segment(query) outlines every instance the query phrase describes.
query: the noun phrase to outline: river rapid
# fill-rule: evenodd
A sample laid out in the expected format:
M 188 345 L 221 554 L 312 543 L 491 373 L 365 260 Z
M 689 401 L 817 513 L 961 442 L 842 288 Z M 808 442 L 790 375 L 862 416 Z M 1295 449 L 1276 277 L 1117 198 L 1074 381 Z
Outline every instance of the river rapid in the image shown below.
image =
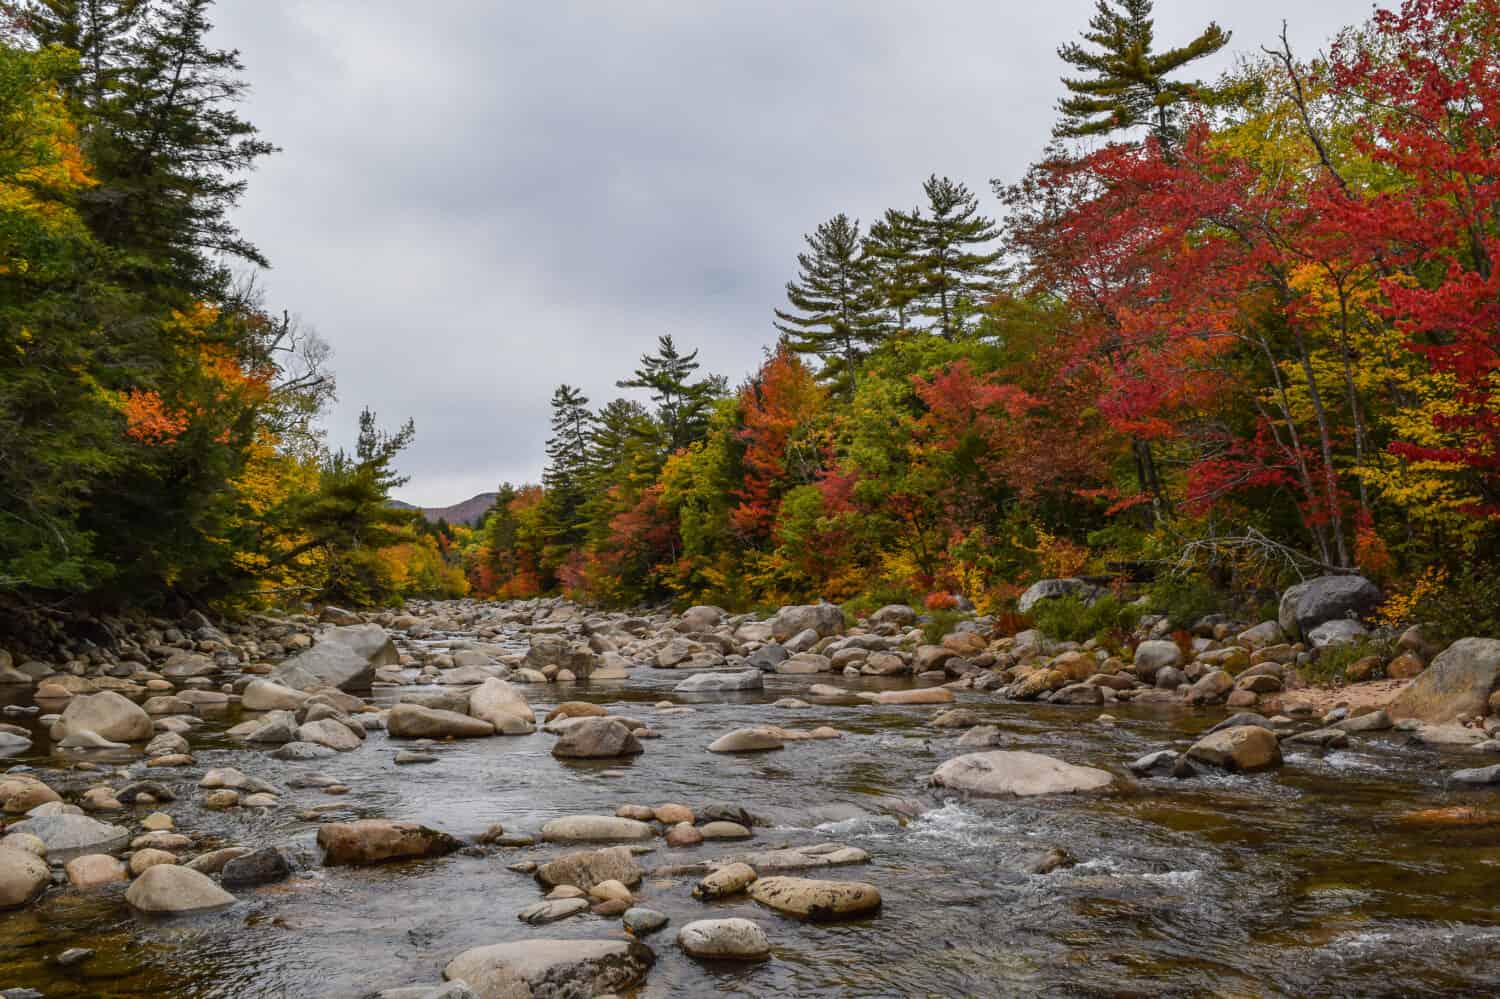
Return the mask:
M 1280 770 L 1249 776 L 1129 779 L 1123 764 L 1159 747 L 1181 748 L 1226 712 L 1170 706 L 1063 707 L 999 702 L 994 695 L 958 691 L 957 705 L 899 706 L 806 696 L 813 681 L 863 690 L 910 686 L 910 681 L 767 675 L 763 691 L 693 695 L 672 692 L 685 673 L 640 667 L 628 679 L 523 688 L 539 716 L 559 700 L 591 700 L 661 731 L 639 757 L 567 762 L 549 754 L 556 737 L 547 733 L 437 744 L 433 764 L 395 766 L 399 742 L 376 730 L 360 750 L 313 762 L 283 762 L 213 735 L 244 719 L 235 707 L 192 736 L 197 765 L 189 771 L 147 771 L 137 755 L 55 752 L 39 729 L 35 749 L 15 758 L 69 796 L 116 771 L 175 784 L 179 799 L 163 809 L 203 844 L 286 845 L 303 863 L 293 880 L 238 892 L 235 906 L 204 916 L 157 921 L 134 914 L 117 889 L 55 889 L 33 907 L 0 915 L 0 988 L 32 988 L 50 999 L 356 997 L 387 987 L 438 982 L 444 963 L 471 946 L 532 938 L 621 937 L 620 920 L 584 914 L 539 928 L 515 917 L 542 896 L 536 881 L 508 865 L 565 853 L 570 847 L 487 848 L 376 868 L 320 868 L 314 839 L 319 822 L 367 817 L 417 821 L 472 840 L 494 823 L 523 834 L 562 814 L 611 814 L 622 804 L 734 802 L 763 819 L 752 842 L 669 849 L 658 839 L 638 895 L 672 923 L 647 939 L 658 960 L 635 996 L 1500 996 L 1500 801 L 1493 790 L 1446 788 L 1444 775 L 1473 759 L 1408 745 L 1402 733 L 1359 735 L 1345 750 L 1292 750 Z M 872 862 L 809 875 L 872 882 L 884 896 L 878 915 L 836 924 L 808 924 L 781 917 L 744 897 L 706 904 L 690 897 L 694 876 L 651 876 L 650 869 L 778 846 L 835 842 L 866 849 Z M 928 788 L 931 771 L 957 754 L 958 730 L 933 728 L 931 718 L 950 706 L 972 707 L 1001 731 L 1000 749 L 1026 749 L 1116 772 L 1122 789 L 1105 795 L 970 801 Z M 673 939 L 682 923 L 711 916 L 746 916 L 765 927 L 774 957 L 757 965 L 706 964 L 685 956 Z M 288 789 L 276 809 L 203 810 L 194 783 L 206 768 L 232 766 Z M 776 752 L 720 756 L 704 746 L 729 730 L 755 724 L 838 728 L 841 740 L 791 742 Z M 1454 826 L 1413 824 L 1409 813 L 1455 805 L 1493 811 L 1488 822 Z M 342 796 L 288 786 L 309 772 L 328 773 L 351 788 Z M 1046 874 L 1023 873 L 1054 846 L 1076 862 Z M 97 952 L 77 967 L 59 968 L 54 958 L 70 946 Z M 472 638 L 452 633 L 424 640 L 427 652 Z M 405 688 L 377 688 L 376 704 L 392 703 Z M 772 707 L 787 695 L 808 700 L 807 708 Z M 83 758 L 102 763 L 102 772 L 67 769 Z M 659 714 L 659 701 L 692 707 L 692 712 Z

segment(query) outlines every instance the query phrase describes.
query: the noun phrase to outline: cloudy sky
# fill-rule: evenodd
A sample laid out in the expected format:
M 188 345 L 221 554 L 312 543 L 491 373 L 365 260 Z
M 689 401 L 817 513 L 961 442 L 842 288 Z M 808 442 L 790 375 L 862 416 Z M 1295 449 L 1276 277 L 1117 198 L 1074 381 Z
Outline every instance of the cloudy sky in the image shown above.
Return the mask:
M 361 406 L 372 405 L 387 424 L 414 417 L 418 439 L 401 463 L 412 478 L 401 497 L 425 505 L 447 505 L 506 481 L 536 480 L 541 469 L 551 391 L 561 381 L 580 386 L 597 405 L 620 393 L 612 386 L 665 331 L 700 351 L 706 368 L 740 382 L 775 336 L 768 321 L 808 230 L 840 210 L 868 221 L 886 208 L 916 205 L 922 180 L 933 171 L 964 181 L 990 204 L 988 179 L 1017 177 L 1046 142 L 1063 67 L 1054 50 L 1085 26 L 1095 0 L 843 0 L 837 3 L 615 0 L 219 0 L 217 43 L 241 49 L 254 90 L 245 112 L 282 151 L 254 176 L 238 222 L 274 262 L 263 282 L 274 306 L 298 314 L 332 344 L 341 398 L 329 421 L 334 441 L 347 441 Z M 1212 18 L 1231 31 L 1236 53 L 1271 42 L 1287 18 L 1294 47 L 1308 54 L 1370 10 L 1368 0 L 1156 0 L 1158 45 L 1183 42 Z M 1229 64 L 1223 52 L 1207 73 Z

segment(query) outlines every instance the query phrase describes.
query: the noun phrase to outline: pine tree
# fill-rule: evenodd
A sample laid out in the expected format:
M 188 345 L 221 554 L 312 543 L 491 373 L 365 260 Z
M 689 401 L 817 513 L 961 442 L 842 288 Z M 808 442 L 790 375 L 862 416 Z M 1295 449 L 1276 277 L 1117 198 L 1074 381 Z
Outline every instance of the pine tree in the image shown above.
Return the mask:
M 659 425 L 659 454 L 662 459 L 706 435 L 710 406 L 713 400 L 724 392 L 723 378 L 711 378 L 695 381 L 691 377 L 699 367 L 697 349 L 684 355 L 677 350 L 672 335 L 659 336 L 657 354 L 643 356 L 632 378 L 617 382 L 617 387 L 649 390 L 656 407 L 656 419 Z
M 869 261 L 874 292 L 879 305 L 888 312 L 885 332 L 900 331 L 908 328 L 909 311 L 921 293 L 920 278 L 921 271 L 919 229 L 921 218 L 920 208 L 913 208 L 909 213 L 889 208 L 881 219 L 870 226 L 863 249 L 864 258 Z
M 1086 76 L 1062 79 L 1070 94 L 1057 103 L 1062 119 L 1053 130 L 1058 138 L 1097 136 L 1144 126 L 1167 148 L 1181 136 L 1180 113 L 1182 104 L 1196 102 L 1215 105 L 1229 98 L 1231 94 L 1198 81 L 1173 81 L 1166 78 L 1188 64 L 1223 49 L 1231 35 L 1212 22 L 1188 45 L 1162 52 L 1154 52 L 1153 0 L 1097 0 L 1096 11 L 1082 37 L 1093 49 L 1076 42 L 1060 47 L 1059 56 Z
M 789 346 L 797 353 L 818 355 L 824 365 L 822 373 L 827 380 L 843 382 L 849 398 L 853 397 L 858 365 L 868 346 L 878 341 L 880 331 L 872 262 L 863 253 L 858 221 L 841 213 L 804 237 L 810 252 L 798 253 L 799 277 L 785 286 L 788 300 L 795 313 L 776 309 L 776 328 L 786 335 Z
M 933 175 L 923 184 L 928 200 L 928 216 L 914 220 L 919 246 L 918 286 L 921 297 L 921 313 L 932 319 L 937 332 L 951 340 L 964 329 L 966 318 L 976 310 L 978 301 L 992 292 L 994 285 L 994 265 L 1001 255 L 1000 251 L 980 252 L 977 248 L 994 241 L 999 234 L 992 219 L 979 214 L 978 198 L 963 184 Z
M 67 81 L 65 89 L 75 108 L 98 108 L 117 86 L 126 62 L 125 50 L 129 39 L 142 22 L 148 0 L 19 0 L 0 4 L 0 12 L 8 16 L 18 29 L 40 46 L 58 45 L 79 53 L 79 66 Z
M 543 483 L 547 491 L 547 515 L 548 533 L 555 544 L 570 548 L 583 540 L 581 512 L 586 496 L 586 479 L 589 462 L 589 436 L 594 418 L 588 407 L 589 401 L 578 388 L 562 383 L 552 395 L 551 435 L 546 445 L 547 465 L 543 473 Z

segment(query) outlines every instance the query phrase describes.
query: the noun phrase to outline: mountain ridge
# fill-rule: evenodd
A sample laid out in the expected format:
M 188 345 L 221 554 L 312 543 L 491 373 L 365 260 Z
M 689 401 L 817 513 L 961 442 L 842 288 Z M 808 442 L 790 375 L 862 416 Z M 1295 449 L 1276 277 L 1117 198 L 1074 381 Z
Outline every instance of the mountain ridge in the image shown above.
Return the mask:
M 499 493 L 492 491 L 480 493 L 458 503 L 442 507 L 422 507 L 399 500 L 390 500 L 391 505 L 401 509 L 419 511 L 428 522 L 435 523 L 443 519 L 452 524 L 474 525 L 481 522 L 486 514 L 494 505 Z

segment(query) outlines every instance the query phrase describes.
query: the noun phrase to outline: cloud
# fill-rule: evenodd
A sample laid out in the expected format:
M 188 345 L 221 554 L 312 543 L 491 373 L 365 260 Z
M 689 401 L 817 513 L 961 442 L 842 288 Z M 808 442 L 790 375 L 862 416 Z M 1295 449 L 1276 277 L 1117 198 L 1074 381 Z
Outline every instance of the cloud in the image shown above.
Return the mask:
M 349 440 L 360 407 L 371 405 L 389 425 L 414 417 L 418 439 L 400 462 L 413 479 L 400 495 L 431 506 L 454 502 L 501 482 L 539 477 L 552 389 L 566 380 L 601 404 L 661 332 L 701 349 L 706 368 L 738 381 L 755 368 L 773 335 L 769 320 L 807 231 L 840 210 L 867 219 L 919 200 L 921 180 L 934 171 L 963 180 L 988 200 L 988 178 L 1018 176 L 1046 142 L 1063 68 L 1054 51 L 1087 24 L 1093 0 L 1045 4 L 873 0 L 837 5 L 689 0 L 507 2 L 359 0 L 221 0 L 215 16 L 217 43 L 241 50 L 253 88 L 244 113 L 284 150 L 255 174 L 237 222 L 274 262 L 263 282 L 274 304 L 297 313 L 331 342 L 342 396 L 329 424 L 335 440 Z M 1188 38 L 1212 18 L 1236 32 L 1231 48 L 1244 53 L 1274 39 L 1285 16 L 1295 45 L 1308 53 L 1370 9 L 1364 0 L 1242 5 L 1220 0 L 1159 0 L 1156 32 L 1164 45 Z M 1209 73 L 1230 64 L 1223 52 Z

